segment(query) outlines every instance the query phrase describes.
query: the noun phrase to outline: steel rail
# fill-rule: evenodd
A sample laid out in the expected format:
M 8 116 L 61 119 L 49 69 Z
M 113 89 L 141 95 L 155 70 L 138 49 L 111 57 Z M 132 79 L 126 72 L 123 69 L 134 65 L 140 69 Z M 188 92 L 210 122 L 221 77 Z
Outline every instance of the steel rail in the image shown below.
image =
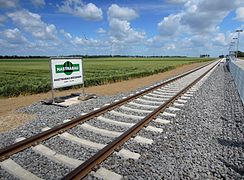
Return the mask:
M 24 150 L 34 145 L 36 145 L 43 141 L 48 139 L 58 134 L 60 134 L 77 125 L 81 123 L 96 117 L 100 115 L 124 104 L 143 95 L 160 87 L 164 86 L 185 76 L 198 70 L 207 66 L 212 63 L 212 62 L 207 64 L 189 71 L 159 84 L 146 90 L 135 94 L 119 101 L 103 107 L 94 111 L 88 113 L 77 118 L 75 118 L 68 122 L 61 124 L 50 129 L 18 142 L 10 145 L 1 149 L 0 150 L 0 161 L 2 161 L 8 158 L 12 155 Z
M 84 178 L 88 173 L 92 171 L 95 167 L 103 161 L 115 151 L 121 149 L 121 146 L 132 137 L 134 137 L 143 127 L 147 126 L 150 121 L 152 120 L 168 107 L 183 94 L 189 89 L 193 86 L 199 81 L 210 71 L 219 64 L 217 62 L 216 65 L 215 65 L 208 70 L 195 80 L 189 85 L 178 93 L 173 97 L 164 103 L 159 107 L 149 114 L 144 118 L 133 126 L 102 149 L 99 151 L 97 153 L 82 164 L 68 174 L 64 177 L 62 178 L 63 180 L 80 179 Z

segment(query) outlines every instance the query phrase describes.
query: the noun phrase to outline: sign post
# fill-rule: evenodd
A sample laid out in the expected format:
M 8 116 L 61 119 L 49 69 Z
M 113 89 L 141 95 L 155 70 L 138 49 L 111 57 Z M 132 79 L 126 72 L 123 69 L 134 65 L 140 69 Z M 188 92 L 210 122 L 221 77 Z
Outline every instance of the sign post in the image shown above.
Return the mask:
M 83 88 L 82 92 L 84 96 L 84 84 L 83 67 L 82 58 L 78 57 L 80 58 L 74 57 L 76 58 L 70 57 L 66 58 L 62 58 L 56 57 L 58 58 L 51 58 L 50 61 L 51 79 L 52 95 L 52 99 L 53 103 L 55 103 L 54 94 L 54 89 L 58 89 L 59 88 L 72 86 L 76 85 L 83 84 Z

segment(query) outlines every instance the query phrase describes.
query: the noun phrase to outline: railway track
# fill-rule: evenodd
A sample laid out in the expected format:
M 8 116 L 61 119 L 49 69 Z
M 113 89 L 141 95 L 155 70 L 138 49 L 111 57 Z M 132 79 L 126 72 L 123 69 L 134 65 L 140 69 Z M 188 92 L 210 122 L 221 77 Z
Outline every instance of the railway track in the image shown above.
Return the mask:
M 92 172 L 92 176 L 100 177 L 105 179 L 109 177 L 120 179 L 122 176 L 103 168 L 97 166 L 108 157 L 115 152 L 119 156 L 126 159 L 136 159 L 140 158 L 140 152 L 133 152 L 128 149 L 123 148 L 123 144 L 130 139 L 135 143 L 143 145 L 152 145 L 153 139 L 136 135 L 141 130 L 156 134 L 164 131 L 160 127 L 170 122 L 170 120 L 176 116 L 175 112 L 180 111 L 182 106 L 191 98 L 206 76 L 220 62 L 215 62 L 199 68 L 195 69 L 164 82 L 147 88 L 113 103 L 114 104 L 106 104 L 101 108 L 97 109 L 78 118 L 70 120 L 66 119 L 63 124 L 53 128 L 45 127 L 41 133 L 26 139 L 22 137 L 18 138 L 16 143 L 0 150 L 0 167 L 15 177 L 25 179 L 42 179 L 43 175 L 36 174 L 29 171 L 22 167 L 12 159 L 16 154 L 26 152 L 30 149 L 36 153 L 58 164 L 61 164 L 69 168 L 68 172 L 64 175 L 63 179 L 79 179 L 83 178 L 88 174 Z M 67 144 L 74 144 L 79 147 L 85 147 L 81 150 L 90 151 L 81 153 L 84 157 L 77 159 L 69 156 L 69 153 L 64 154 L 60 153 L 47 145 L 47 141 L 54 138 L 58 138 L 62 145 Z M 81 131 L 91 132 L 88 135 L 80 134 Z M 151 122 L 159 124 L 159 127 L 155 126 L 151 125 Z M 93 137 L 100 136 L 99 140 Z M 76 133 L 70 133 L 71 130 Z

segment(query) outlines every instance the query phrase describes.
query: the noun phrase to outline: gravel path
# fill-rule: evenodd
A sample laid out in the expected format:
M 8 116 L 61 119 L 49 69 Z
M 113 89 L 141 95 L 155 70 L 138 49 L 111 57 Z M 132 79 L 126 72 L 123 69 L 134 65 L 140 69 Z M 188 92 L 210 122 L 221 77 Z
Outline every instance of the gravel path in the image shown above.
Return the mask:
M 176 117 L 171 124 L 167 125 L 164 132 L 156 136 L 151 136 L 154 141 L 153 145 L 148 147 L 144 146 L 140 146 L 140 151 L 141 157 L 138 161 L 121 159 L 116 156 L 113 156 L 104 162 L 102 166 L 110 169 L 117 173 L 122 175 L 127 179 L 148 179 L 149 177 L 153 179 L 240 179 L 244 179 L 244 156 L 243 152 L 244 144 L 244 138 L 243 134 L 244 126 L 244 110 L 233 81 L 229 73 L 224 71 L 221 64 L 213 73 L 210 77 L 195 94 L 196 96 L 190 100 L 188 102 L 180 113 Z M 131 150 L 138 151 L 138 145 L 134 149 L 130 140 L 125 146 Z

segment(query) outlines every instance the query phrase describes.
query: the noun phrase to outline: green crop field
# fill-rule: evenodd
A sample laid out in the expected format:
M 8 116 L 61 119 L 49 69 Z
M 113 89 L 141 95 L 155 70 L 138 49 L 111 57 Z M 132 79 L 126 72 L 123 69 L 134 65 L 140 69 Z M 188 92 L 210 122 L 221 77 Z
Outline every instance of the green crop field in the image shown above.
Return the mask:
M 102 84 L 115 82 L 123 80 L 127 80 L 132 78 L 141 77 L 157 73 L 166 71 L 182 65 L 192 63 L 212 60 L 213 59 L 199 58 L 89 58 L 84 60 L 84 66 L 85 86 L 101 85 Z M 0 96 L 6 96 L 6 97 L 38 93 L 43 92 L 48 92 L 51 88 L 50 84 L 49 59 L 16 59 L 14 60 L 0 60 Z

